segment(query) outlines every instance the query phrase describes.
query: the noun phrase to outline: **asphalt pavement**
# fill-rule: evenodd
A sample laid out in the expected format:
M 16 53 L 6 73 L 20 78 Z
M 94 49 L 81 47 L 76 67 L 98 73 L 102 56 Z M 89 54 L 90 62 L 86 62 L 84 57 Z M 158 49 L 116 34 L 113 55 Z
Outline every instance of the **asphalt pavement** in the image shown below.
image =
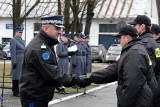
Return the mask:
M 55 104 L 53 104 L 51 105 L 50 103 L 49 107 L 117 107 L 117 104 L 116 91 L 115 91 L 117 86 L 116 84 L 112 84 L 114 85 L 107 86 L 92 92 L 85 94 L 79 95 L 81 96 L 74 97 L 68 100 L 63 101 Z

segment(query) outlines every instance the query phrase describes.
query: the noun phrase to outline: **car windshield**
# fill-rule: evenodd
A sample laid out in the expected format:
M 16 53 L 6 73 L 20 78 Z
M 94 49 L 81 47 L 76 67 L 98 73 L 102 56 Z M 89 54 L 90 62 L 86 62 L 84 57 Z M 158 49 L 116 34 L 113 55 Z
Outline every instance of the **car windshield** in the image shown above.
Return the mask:
M 115 47 L 117 46 L 114 47 L 110 47 L 109 50 L 112 51 L 121 51 L 123 49 L 120 47 Z
M 91 51 L 98 51 L 99 49 L 99 47 L 95 46 L 91 46 Z
M 2 49 L 9 49 L 10 47 L 11 46 L 7 45 Z

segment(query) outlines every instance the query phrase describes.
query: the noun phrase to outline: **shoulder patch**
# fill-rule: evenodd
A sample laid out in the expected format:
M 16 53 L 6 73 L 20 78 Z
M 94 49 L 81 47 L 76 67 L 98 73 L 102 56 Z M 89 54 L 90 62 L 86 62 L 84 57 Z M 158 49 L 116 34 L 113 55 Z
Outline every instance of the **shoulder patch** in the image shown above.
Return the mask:
M 155 52 L 156 58 L 159 58 L 160 56 L 160 49 L 159 48 L 155 48 Z
M 49 60 L 50 58 L 50 53 L 48 52 L 44 52 L 43 54 L 42 52 L 42 56 L 43 60 Z

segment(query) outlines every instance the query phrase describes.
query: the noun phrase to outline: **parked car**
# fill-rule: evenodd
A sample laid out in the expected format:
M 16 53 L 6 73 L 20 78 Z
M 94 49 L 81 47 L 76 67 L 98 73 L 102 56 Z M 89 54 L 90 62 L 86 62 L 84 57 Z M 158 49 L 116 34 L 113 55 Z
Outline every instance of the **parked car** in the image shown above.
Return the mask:
M 120 44 L 112 44 L 109 48 L 106 53 L 106 60 L 107 62 L 112 61 L 116 61 L 120 55 L 121 53 L 122 48 Z
M 3 51 L 6 53 L 7 57 L 7 59 L 11 59 L 10 49 L 10 45 L 8 43 L 4 48 L 3 46 Z
M 92 62 L 95 61 L 107 62 L 106 61 L 106 50 L 103 44 L 98 44 L 100 45 L 93 45 L 89 46 L 91 47 L 91 50 Z

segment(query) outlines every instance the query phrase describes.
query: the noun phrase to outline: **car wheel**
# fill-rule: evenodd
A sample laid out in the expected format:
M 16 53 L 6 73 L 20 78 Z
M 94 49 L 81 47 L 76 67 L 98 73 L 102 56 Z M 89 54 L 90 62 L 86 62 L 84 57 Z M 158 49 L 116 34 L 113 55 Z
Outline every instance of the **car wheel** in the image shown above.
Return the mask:
M 105 61 L 105 57 L 103 56 L 101 60 L 102 63 L 106 62 Z

